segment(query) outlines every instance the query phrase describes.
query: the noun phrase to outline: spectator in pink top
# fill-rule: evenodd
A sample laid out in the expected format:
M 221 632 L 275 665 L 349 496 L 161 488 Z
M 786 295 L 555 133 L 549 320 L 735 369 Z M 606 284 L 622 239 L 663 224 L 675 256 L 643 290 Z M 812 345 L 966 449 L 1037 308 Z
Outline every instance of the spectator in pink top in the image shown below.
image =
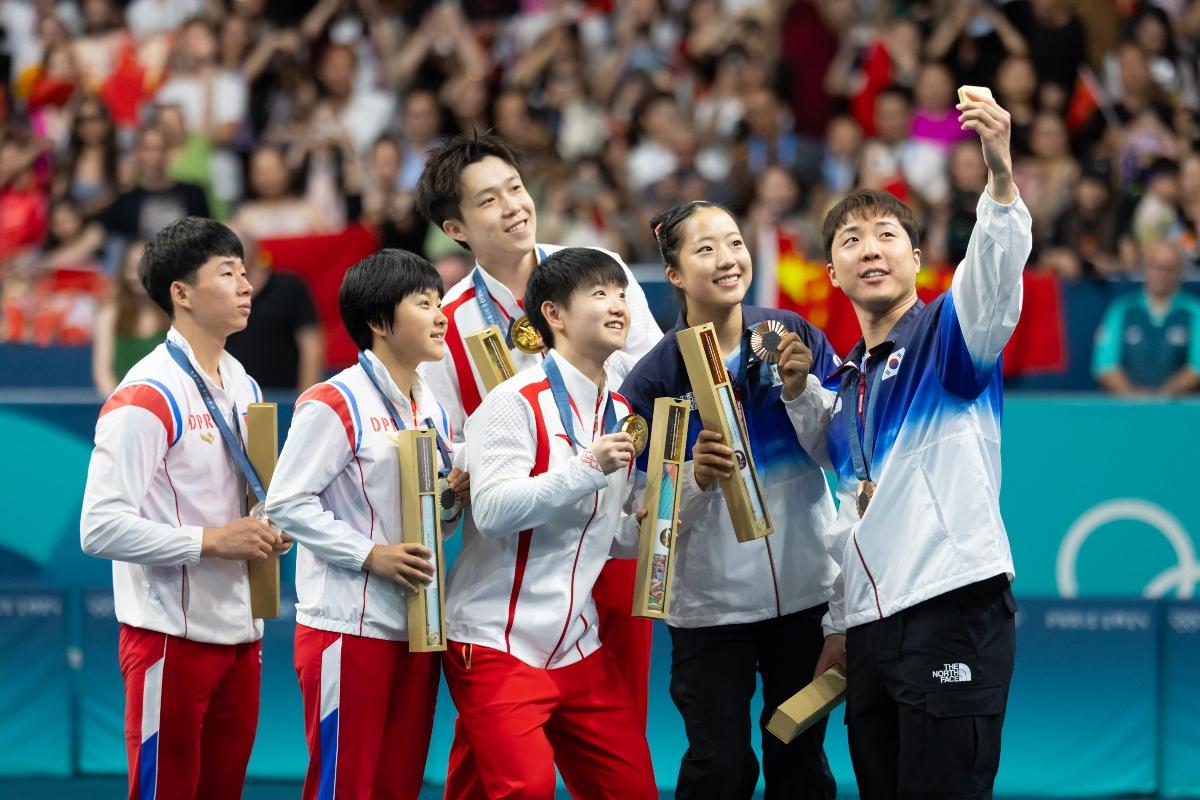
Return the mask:
M 918 75 L 914 93 L 915 106 L 911 134 L 914 139 L 925 141 L 948 151 L 957 141 L 970 135 L 970 131 L 964 131 L 958 119 L 959 112 L 955 109 L 956 93 L 953 77 L 949 69 L 940 63 L 928 63 L 923 65 Z

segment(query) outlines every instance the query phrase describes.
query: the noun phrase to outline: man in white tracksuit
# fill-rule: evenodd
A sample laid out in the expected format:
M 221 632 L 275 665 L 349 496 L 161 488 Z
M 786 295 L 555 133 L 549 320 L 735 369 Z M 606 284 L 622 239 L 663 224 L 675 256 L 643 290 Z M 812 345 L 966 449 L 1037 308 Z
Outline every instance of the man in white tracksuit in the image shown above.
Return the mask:
M 173 319 L 165 342 L 132 367 L 100 411 L 79 524 L 83 551 L 112 561 L 116 616 L 121 625 L 118 653 L 126 692 L 125 723 L 130 797 L 219 799 L 240 796 L 257 726 L 260 688 L 262 621 L 252 618 L 246 561 L 287 549 L 289 540 L 246 513 L 245 409 L 262 399 L 258 385 L 223 348 L 226 336 L 245 327 L 251 308 L 251 287 L 246 278 L 241 243 L 228 228 L 212 220 L 188 217 L 170 225 L 150 240 L 139 268 L 148 293 Z

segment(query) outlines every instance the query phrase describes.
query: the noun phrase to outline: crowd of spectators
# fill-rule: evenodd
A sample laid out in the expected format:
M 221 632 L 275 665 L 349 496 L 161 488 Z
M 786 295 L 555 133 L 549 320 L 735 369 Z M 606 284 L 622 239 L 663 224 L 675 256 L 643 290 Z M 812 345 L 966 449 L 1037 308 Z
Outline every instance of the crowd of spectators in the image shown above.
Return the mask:
M 358 223 L 375 230 L 379 243 L 424 253 L 452 280 L 468 267 L 461 251 L 414 209 L 412 193 L 428 149 L 447 134 L 493 129 L 518 147 L 539 214 L 541 240 L 607 246 L 635 264 L 659 258 L 646 221 L 661 208 L 695 197 L 726 203 L 742 220 L 752 246 L 781 229 L 806 256 L 824 262 L 817 224 L 826 208 L 856 185 L 891 190 L 917 210 L 925 263 L 954 265 L 965 250 L 986 173 L 977 142 L 956 123 L 956 86 L 988 85 L 1014 117 L 1015 180 L 1034 217 L 1035 249 L 1031 267 L 1073 282 L 1143 276 L 1147 257 L 1163 242 L 1179 253 L 1182 277 L 1200 273 L 1200 87 L 1197 82 L 1200 0 L 317 0 L 0 0 L 0 89 L 0 341 L 77 341 L 108 325 L 105 343 L 155 336 L 160 326 L 129 279 L 132 254 L 152 233 L 184 213 L 214 216 L 256 240 L 330 233 Z M 100 366 L 96 385 L 111 385 L 112 365 Z

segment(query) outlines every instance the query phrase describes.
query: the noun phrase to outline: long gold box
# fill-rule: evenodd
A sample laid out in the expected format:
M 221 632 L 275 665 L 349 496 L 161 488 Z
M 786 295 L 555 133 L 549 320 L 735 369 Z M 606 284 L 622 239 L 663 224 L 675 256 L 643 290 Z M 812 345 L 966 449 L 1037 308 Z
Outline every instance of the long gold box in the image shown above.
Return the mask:
M 846 676 L 839 667 L 833 666 L 777 708 L 768 724 L 768 731 L 785 743 L 789 743 L 828 714 L 844 700 L 846 689 Z
M 407 620 L 410 652 L 438 652 L 446 650 L 444 611 L 443 549 L 438 491 L 438 451 L 435 431 L 428 429 L 398 431 L 394 440 L 398 448 L 402 536 L 403 543 L 424 545 L 431 553 L 434 569 L 433 582 L 419 586 L 418 591 L 408 595 Z
M 669 615 L 671 583 L 675 565 L 675 550 L 679 520 L 678 516 L 691 405 L 686 401 L 665 397 L 655 399 L 649 446 L 646 487 L 643 504 L 649 513 L 642 522 L 632 615 L 665 620 Z
M 721 434 L 723 443 L 735 451 L 736 468 L 729 478 L 720 481 L 737 540 L 746 542 L 771 534 L 773 530 L 764 493 L 756 471 L 744 419 L 729 375 L 725 368 L 713 325 L 707 323 L 677 332 L 677 339 L 693 391 L 695 402 L 705 428 Z
M 253 403 L 248 405 L 246 418 L 247 432 L 246 448 L 248 457 L 264 488 L 269 487 L 278 456 L 277 403 Z M 280 597 L 280 571 L 278 554 L 272 553 L 266 560 L 247 561 L 249 578 L 252 616 L 257 619 L 270 619 L 279 617 Z M 258 501 L 251 491 L 248 501 L 252 508 Z
M 471 359 L 485 387 L 485 391 L 489 392 L 501 383 L 514 375 L 516 371 L 507 345 L 499 327 L 494 324 L 477 333 L 464 338 Z

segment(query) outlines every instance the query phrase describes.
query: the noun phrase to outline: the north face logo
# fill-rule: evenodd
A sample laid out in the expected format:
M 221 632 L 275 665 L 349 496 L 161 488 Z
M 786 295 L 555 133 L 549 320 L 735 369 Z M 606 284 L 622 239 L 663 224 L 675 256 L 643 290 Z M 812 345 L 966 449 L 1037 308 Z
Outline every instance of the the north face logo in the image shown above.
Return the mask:
M 966 665 L 962 663 L 946 663 L 941 670 L 934 669 L 932 673 L 932 677 L 937 678 L 942 683 L 951 683 L 970 682 L 972 679 L 972 674 L 970 668 Z

